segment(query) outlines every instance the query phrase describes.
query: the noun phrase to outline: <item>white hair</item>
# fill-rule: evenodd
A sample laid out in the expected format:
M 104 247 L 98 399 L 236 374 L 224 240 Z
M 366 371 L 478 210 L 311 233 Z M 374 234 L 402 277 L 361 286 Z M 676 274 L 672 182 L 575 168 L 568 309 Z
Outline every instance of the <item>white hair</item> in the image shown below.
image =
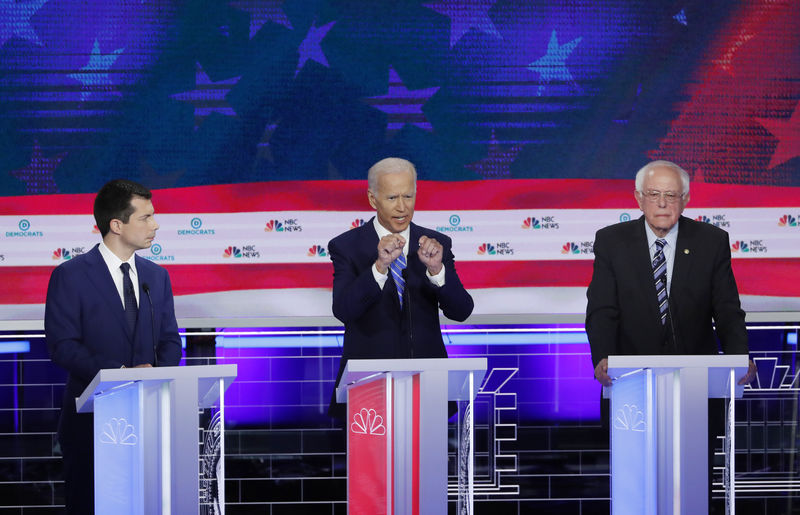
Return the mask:
M 417 174 L 414 166 L 410 161 L 400 158 L 390 157 L 381 160 L 374 164 L 368 171 L 368 189 L 373 195 L 377 194 L 378 182 L 379 178 L 383 175 L 394 173 L 411 172 L 414 185 L 416 191 L 416 184 Z
M 679 174 L 682 183 L 683 195 L 687 195 L 690 190 L 690 176 L 685 170 L 678 165 L 672 162 L 664 160 L 657 160 L 649 163 L 644 166 L 637 172 L 635 180 L 635 190 L 643 194 L 644 181 L 646 176 L 657 168 L 667 168 L 672 170 Z

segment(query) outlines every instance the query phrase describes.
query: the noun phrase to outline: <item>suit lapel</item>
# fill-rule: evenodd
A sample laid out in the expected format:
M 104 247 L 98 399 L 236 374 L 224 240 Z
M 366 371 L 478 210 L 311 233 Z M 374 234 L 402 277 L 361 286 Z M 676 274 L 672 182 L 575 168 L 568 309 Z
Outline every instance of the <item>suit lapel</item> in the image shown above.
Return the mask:
M 646 223 L 643 215 L 640 219 L 640 223 L 636 224 L 633 247 L 635 250 L 635 272 L 636 280 L 640 282 L 646 293 L 645 297 L 648 308 L 648 320 L 658 324 L 658 328 L 661 329 L 657 297 L 650 253 L 644 224 Z
M 691 257 L 691 252 L 694 240 L 693 228 L 686 218 L 680 216 L 674 259 L 670 291 L 670 298 L 675 293 L 679 293 L 682 289 L 682 285 L 686 283 L 690 275 L 692 262 Z
M 99 250 L 99 245 L 97 245 L 86 254 L 86 262 L 88 269 L 86 274 L 88 278 L 89 282 L 109 307 L 114 316 L 122 327 L 124 332 L 130 340 L 131 336 L 125 317 L 124 307 L 112 278 Z
M 136 333 L 140 342 L 145 334 L 150 335 L 152 331 L 152 327 L 150 319 L 151 311 L 150 300 L 152 296 L 152 286 L 154 283 L 154 278 L 143 265 L 144 259 L 137 255 L 135 256 L 137 271 L 137 278 L 139 290 L 139 307 L 136 328 Z M 151 290 L 150 296 L 143 290 L 143 284 L 147 284 Z M 153 336 L 149 336 L 144 340 L 150 340 Z M 154 305 L 151 310 L 155 312 Z

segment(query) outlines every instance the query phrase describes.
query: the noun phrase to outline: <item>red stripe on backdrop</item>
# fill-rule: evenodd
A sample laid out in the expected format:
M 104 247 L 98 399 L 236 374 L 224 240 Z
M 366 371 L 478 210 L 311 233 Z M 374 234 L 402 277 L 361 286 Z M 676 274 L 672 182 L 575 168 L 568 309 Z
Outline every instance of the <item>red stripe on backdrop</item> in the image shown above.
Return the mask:
M 508 179 L 510 180 L 446 182 L 418 181 L 417 210 L 565 209 L 637 209 L 633 194 L 633 180 L 558 179 Z M 321 211 L 370 211 L 366 196 L 366 181 L 277 181 L 155 190 L 153 199 L 157 213 L 195 213 L 316 210 Z M 690 206 L 697 208 L 746 207 L 800 207 L 799 188 L 699 183 L 692 185 Z M 94 194 L 73 194 L 8 197 L 0 198 L 0 215 L 17 216 L 59 214 L 91 214 Z
M 251 264 L 229 265 L 167 265 L 176 295 L 182 295 L 254 289 L 307 288 L 330 288 L 332 283 L 332 264 L 326 262 L 314 264 Z M 560 261 L 462 261 L 457 264 L 458 273 L 467 288 L 522 287 L 586 287 L 591 279 L 592 260 Z M 733 266 L 741 294 L 797 297 L 797 283 L 785 278 L 800 276 L 800 259 L 766 259 L 733 259 Z M 0 267 L 0 296 L 0 304 L 43 304 L 52 267 Z

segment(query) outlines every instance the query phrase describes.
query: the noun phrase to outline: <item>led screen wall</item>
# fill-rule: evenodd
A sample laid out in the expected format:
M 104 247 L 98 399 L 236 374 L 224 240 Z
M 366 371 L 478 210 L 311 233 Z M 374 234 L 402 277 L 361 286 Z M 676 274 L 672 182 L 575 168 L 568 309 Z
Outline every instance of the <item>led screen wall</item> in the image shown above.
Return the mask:
M 800 33 L 800 12 L 793 1 L 701 2 L 608 1 L 580 2 L 554 1 L 182 1 L 25 0 L 0 3 L 0 321 L 41 320 L 48 276 L 54 265 L 90 249 L 99 239 L 90 214 L 93 194 L 108 179 L 125 176 L 155 188 L 154 202 L 161 227 L 154 246 L 140 254 L 168 267 L 173 281 L 179 319 L 330 317 L 331 266 L 325 248 L 330 237 L 370 220 L 364 177 L 369 165 L 388 154 L 405 157 L 416 163 L 420 178 L 416 221 L 452 236 L 461 278 L 475 295 L 477 319 L 536 313 L 576 315 L 582 313 L 591 270 L 593 233 L 602 226 L 640 216 L 632 195 L 634 172 L 650 159 L 668 159 L 685 166 L 693 181 L 687 216 L 728 229 L 737 280 L 748 312 L 800 312 L 800 296 L 790 280 L 800 272 Z

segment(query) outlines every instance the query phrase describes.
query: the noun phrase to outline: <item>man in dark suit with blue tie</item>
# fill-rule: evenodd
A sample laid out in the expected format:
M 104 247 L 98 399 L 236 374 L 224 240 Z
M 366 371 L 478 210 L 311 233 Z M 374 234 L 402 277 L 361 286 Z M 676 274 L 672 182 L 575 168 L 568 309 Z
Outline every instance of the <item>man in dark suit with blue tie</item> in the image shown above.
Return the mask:
M 67 513 L 84 515 L 94 513 L 92 414 L 76 414 L 75 401 L 100 369 L 128 367 L 174 366 L 181 360 L 181 343 L 177 329 L 171 285 L 166 270 L 133 253 L 150 246 L 159 227 L 155 220 L 150 191 L 140 184 L 125 180 L 113 180 L 102 187 L 94 201 L 94 216 L 103 241 L 86 253 L 63 263 L 52 272 L 48 288 L 45 312 L 45 332 L 49 354 L 55 363 L 68 371 L 58 432 L 63 459 Z
M 343 351 L 337 384 L 348 359 L 447 358 L 440 327 L 439 308 L 447 318 L 463 322 L 472 312 L 474 302 L 457 275 L 449 236 L 412 224 L 416 195 L 416 169 L 409 161 L 397 158 L 386 158 L 373 165 L 368 172 L 368 201 L 376 211 L 376 216 L 362 226 L 341 234 L 329 242 L 328 249 L 334 267 L 333 288 L 333 313 L 345 326 Z M 343 412 L 332 401 L 332 414 L 339 415 Z
M 749 350 L 745 320 L 732 268 L 728 233 L 716 227 L 681 216 L 689 200 L 690 182 L 688 173 L 676 164 L 666 161 L 653 161 L 640 169 L 636 176 L 634 195 L 643 214 L 639 219 L 620 223 L 599 230 L 595 235 L 593 276 L 587 292 L 586 330 L 590 344 L 595 378 L 606 387 L 614 383 L 608 373 L 608 355 L 714 354 L 719 352 L 714 328 L 724 354 L 748 354 Z M 713 455 L 718 434 L 724 434 L 724 413 L 719 403 L 711 403 L 709 413 L 709 498 L 710 502 Z M 756 366 L 750 361 L 748 371 L 738 384 L 749 383 L 756 375 Z M 603 401 L 600 412 L 605 424 L 608 419 L 608 405 Z M 710 507 L 718 510 L 719 502 Z
M 586 329 L 591 347 L 595 376 L 604 386 L 611 386 L 611 379 L 607 374 L 607 356 L 612 355 L 713 354 L 718 353 L 713 324 L 724 354 L 745 354 L 749 352 L 744 312 L 741 308 L 738 291 L 732 269 L 728 234 L 722 229 L 681 216 L 689 198 L 689 176 L 681 167 L 668 161 L 653 161 L 637 172 L 634 195 L 644 215 L 638 219 L 620 223 L 598 230 L 594 243 L 594 271 L 587 293 Z M 741 383 L 749 382 L 756 371 L 751 361 L 750 371 Z

